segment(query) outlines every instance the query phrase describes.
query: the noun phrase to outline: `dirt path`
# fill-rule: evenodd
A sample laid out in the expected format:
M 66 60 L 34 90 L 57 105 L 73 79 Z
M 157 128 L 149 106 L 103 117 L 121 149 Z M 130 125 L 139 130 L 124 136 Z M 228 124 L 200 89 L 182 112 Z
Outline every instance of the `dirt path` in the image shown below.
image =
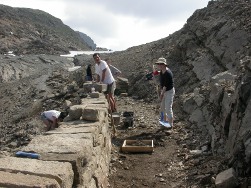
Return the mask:
M 121 98 L 117 100 L 119 112 L 130 111 L 134 112 L 134 122 L 133 127 L 125 128 L 122 120 L 119 126 L 117 126 L 117 137 L 112 140 L 112 145 L 113 147 L 109 181 L 110 179 L 110 187 L 116 188 L 129 187 L 156 187 L 160 188 L 173 187 L 186 187 L 183 181 L 186 175 L 183 169 L 184 166 L 178 154 L 182 148 L 176 142 L 179 137 L 179 133 L 176 131 L 181 128 L 182 124 L 176 122 L 176 127 L 172 130 L 162 129 L 158 123 L 158 114 L 156 111 L 155 105 L 149 104 L 126 97 L 127 98 Z M 120 152 L 120 148 L 125 139 L 130 140 L 153 140 L 154 146 L 154 153 L 139 153 L 141 154 L 124 153 Z
M 133 127 L 125 128 L 123 121 L 117 127 L 117 137 L 112 139 L 112 157 L 110 167 L 109 183 L 111 188 L 126 188 L 124 187 L 137 188 L 147 187 L 150 188 L 185 188 L 189 187 L 194 188 L 210 188 L 215 187 L 214 183 L 216 175 L 225 168 L 224 163 L 225 159 L 218 156 L 213 156 L 210 150 L 210 146 L 205 141 L 206 136 L 202 134 L 200 129 L 182 120 L 182 115 L 178 113 L 177 104 L 174 104 L 174 112 L 175 118 L 173 130 L 162 129 L 158 123 L 159 113 L 156 113 L 156 105 L 147 103 L 142 100 L 135 100 L 129 97 L 118 98 L 117 102 L 118 106 L 118 111 L 122 113 L 125 111 L 134 112 L 134 120 Z M 153 140 L 155 150 L 151 153 L 122 153 L 120 149 L 125 140 Z

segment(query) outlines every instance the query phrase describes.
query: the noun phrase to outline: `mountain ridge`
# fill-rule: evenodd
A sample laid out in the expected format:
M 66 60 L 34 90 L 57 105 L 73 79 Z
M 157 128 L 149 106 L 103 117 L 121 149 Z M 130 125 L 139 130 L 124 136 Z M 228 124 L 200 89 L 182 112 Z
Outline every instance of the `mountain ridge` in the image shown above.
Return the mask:
M 88 44 L 81 38 L 79 34 L 66 25 L 59 19 L 43 11 L 27 8 L 13 8 L 9 6 L 0 5 L 0 13 L 1 17 L 0 24 L 0 40 L 1 44 L 0 53 L 5 53 L 12 50 L 14 54 L 60 54 L 69 52 L 71 50 L 79 51 L 88 50 L 92 50 L 89 44 Z

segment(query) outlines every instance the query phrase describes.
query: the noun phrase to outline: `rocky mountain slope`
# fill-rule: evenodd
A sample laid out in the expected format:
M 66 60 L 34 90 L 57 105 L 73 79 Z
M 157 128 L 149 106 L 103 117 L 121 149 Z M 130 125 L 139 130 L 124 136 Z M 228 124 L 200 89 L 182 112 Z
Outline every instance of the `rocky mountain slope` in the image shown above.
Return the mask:
M 175 101 L 175 113 L 182 112 L 184 120 L 190 121 L 192 127 L 197 127 L 201 130 L 201 134 L 204 138 L 203 142 L 208 142 L 214 155 L 225 156 L 229 159 L 228 162 L 229 167 L 234 167 L 238 175 L 245 176 L 250 176 L 251 171 L 250 167 L 251 161 L 251 129 L 250 125 L 251 119 L 251 40 L 251 5 L 250 1 L 239 0 L 235 1 L 231 0 L 221 1 L 210 1 L 207 7 L 196 11 L 188 20 L 183 28 L 170 36 L 161 40 L 129 49 L 123 52 L 111 54 L 113 64 L 121 69 L 126 77 L 128 77 L 131 84 L 131 94 L 149 101 L 156 99 L 156 91 L 153 85 L 145 80 L 145 69 L 152 71 L 152 65 L 158 58 L 163 56 L 168 59 L 169 65 L 174 74 L 176 92 Z
M 0 4 L 0 17 L 1 15 L 0 24 L 0 53 L 5 53 L 12 50 L 16 54 L 58 54 L 67 53 L 71 50 L 91 50 L 90 46 L 81 38 L 79 34 L 63 23 L 60 19 L 56 18 L 49 14 L 43 11 L 25 8 L 14 8 Z
M 85 42 L 92 50 L 95 50 L 97 46 L 94 42 L 89 36 L 84 33 L 77 31 L 76 31 Z
M 196 11 L 188 20 L 182 29 L 163 39 L 146 44 L 130 48 L 124 51 L 101 55 L 103 59 L 109 56 L 112 60 L 114 65 L 123 71 L 123 76 L 128 78 L 130 83 L 130 95 L 145 102 L 154 104 L 158 103 L 156 91 L 154 83 L 145 79 L 146 72 L 152 70 L 153 63 L 160 57 L 166 57 L 174 76 L 176 93 L 174 107 L 175 118 L 189 124 L 190 131 L 197 130 L 190 138 L 192 143 L 198 147 L 192 149 L 201 149 L 200 146 L 207 146 L 214 158 L 226 158 L 218 169 L 223 171 L 229 168 L 233 168 L 238 177 L 242 178 L 245 184 L 250 185 L 251 163 L 251 129 L 250 125 L 251 117 L 251 13 L 251 1 L 239 0 L 222 0 L 220 1 L 210 1 L 207 7 Z M 2 75 L 0 109 L 1 118 L 1 151 L 10 151 L 14 148 L 26 144 L 32 136 L 41 133 L 37 125 L 41 124 L 35 112 L 39 112 L 43 109 L 54 108 L 59 108 L 66 99 L 70 99 L 76 103 L 80 97 L 84 96 L 80 88 L 83 81 L 82 71 L 87 63 L 93 63 L 92 56 L 81 55 L 75 57 L 73 63 L 84 66 L 72 76 L 62 65 L 71 65 L 72 61 L 68 59 L 57 59 L 51 56 L 25 57 L 29 60 L 18 57 L 2 56 L 0 64 Z M 33 72 L 26 68 L 31 62 L 39 64 L 39 66 L 32 66 Z M 31 53 L 38 49 L 32 48 Z M 197 136 L 201 139 L 192 140 Z M 10 69 L 6 64 L 10 65 Z

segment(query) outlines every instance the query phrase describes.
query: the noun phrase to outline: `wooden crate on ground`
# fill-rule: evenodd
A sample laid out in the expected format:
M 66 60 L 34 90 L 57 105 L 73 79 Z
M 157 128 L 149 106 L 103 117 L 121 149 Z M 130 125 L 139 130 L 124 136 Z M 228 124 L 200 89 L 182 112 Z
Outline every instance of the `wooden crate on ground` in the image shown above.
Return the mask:
M 123 152 L 134 153 L 150 153 L 154 151 L 153 140 L 124 140 L 123 144 L 121 148 L 122 153 Z

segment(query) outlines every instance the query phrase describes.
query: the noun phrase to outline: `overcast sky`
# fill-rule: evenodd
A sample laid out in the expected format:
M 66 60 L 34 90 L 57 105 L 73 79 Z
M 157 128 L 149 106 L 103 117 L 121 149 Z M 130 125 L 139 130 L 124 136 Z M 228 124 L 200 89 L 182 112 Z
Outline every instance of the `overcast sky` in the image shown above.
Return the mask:
M 158 40 L 165 37 L 182 28 L 188 18 L 193 14 L 195 10 L 206 7 L 209 0 L 155 0 L 157 1 L 149 0 L 70 0 L 0 0 L 0 4 L 7 5 L 13 7 L 23 7 L 43 10 L 60 19 L 73 30 L 83 32 L 92 38 L 98 47 L 105 47 L 114 50 L 125 50 L 130 47 Z

